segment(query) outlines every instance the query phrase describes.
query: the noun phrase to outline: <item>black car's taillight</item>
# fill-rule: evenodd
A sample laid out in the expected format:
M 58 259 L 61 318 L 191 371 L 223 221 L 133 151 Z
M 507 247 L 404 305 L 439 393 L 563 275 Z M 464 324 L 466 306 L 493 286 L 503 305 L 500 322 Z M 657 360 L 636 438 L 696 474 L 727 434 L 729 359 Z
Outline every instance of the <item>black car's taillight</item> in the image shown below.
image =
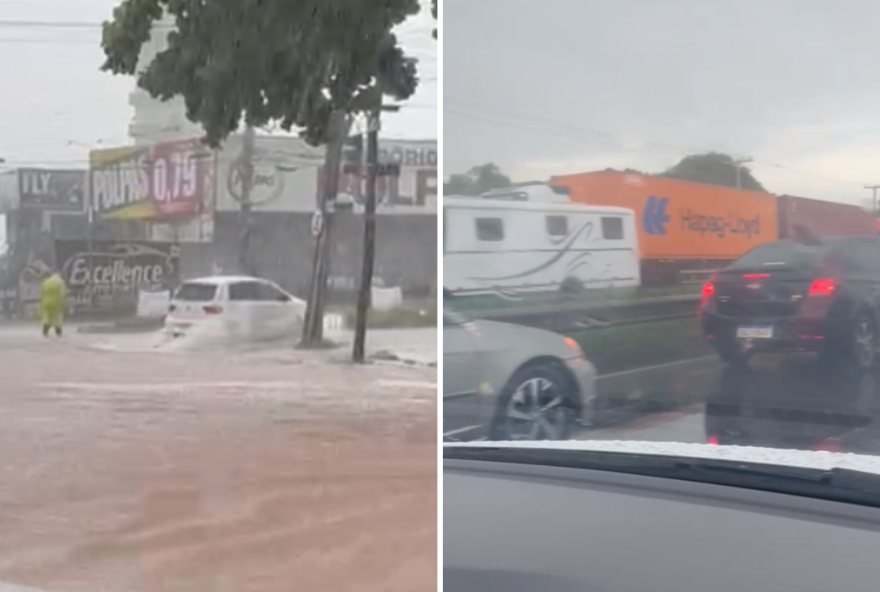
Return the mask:
M 713 282 L 706 282 L 703 286 L 701 296 L 700 310 L 704 309 L 715 293 L 715 286 Z
M 809 297 L 819 297 L 832 295 L 839 286 L 839 281 L 831 278 L 820 278 L 813 281 L 808 290 L 807 295 Z

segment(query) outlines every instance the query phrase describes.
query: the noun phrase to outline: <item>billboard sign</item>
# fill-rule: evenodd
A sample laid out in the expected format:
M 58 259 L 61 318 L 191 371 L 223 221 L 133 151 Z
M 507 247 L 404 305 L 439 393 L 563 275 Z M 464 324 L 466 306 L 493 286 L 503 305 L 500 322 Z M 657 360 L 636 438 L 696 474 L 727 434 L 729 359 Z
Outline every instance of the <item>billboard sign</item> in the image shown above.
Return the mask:
M 158 220 L 179 217 L 191 217 L 200 214 L 207 189 L 210 164 L 209 158 L 210 154 L 197 139 L 156 144 L 151 146 L 137 146 L 94 151 L 90 155 L 91 210 L 95 216 L 107 218 Z
M 85 187 L 87 175 L 85 170 L 62 170 L 25 168 L 18 170 L 18 188 L 20 208 L 25 209 L 58 212 L 80 213 L 85 211 Z
M 437 143 L 433 141 L 384 140 L 380 144 L 378 160 L 380 164 L 399 164 L 399 175 L 381 176 L 377 179 L 377 209 L 379 213 L 424 213 L 436 210 L 438 190 L 437 175 Z M 347 198 L 359 205 L 363 205 L 366 193 L 366 169 L 360 172 L 342 171 L 339 182 L 339 198 L 341 202 Z M 323 168 L 318 171 L 318 198 L 322 195 L 324 177 Z
M 179 267 L 179 247 L 168 243 L 138 242 L 118 242 L 74 240 L 55 241 L 55 253 L 58 266 L 67 284 L 68 290 L 68 302 L 72 312 L 118 312 L 135 306 L 139 290 L 158 291 L 169 289 L 175 280 Z

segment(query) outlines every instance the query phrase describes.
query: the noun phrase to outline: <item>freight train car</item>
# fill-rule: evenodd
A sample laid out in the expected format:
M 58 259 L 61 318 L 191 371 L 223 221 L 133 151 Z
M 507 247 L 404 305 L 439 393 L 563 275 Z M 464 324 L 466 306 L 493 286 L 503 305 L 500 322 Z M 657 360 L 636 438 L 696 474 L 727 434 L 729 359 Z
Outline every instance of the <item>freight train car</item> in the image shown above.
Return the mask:
M 712 271 L 722 267 L 746 251 L 764 242 L 776 240 L 778 232 L 776 198 L 772 194 L 614 171 L 601 171 L 556 177 L 550 183 L 569 188 L 571 200 L 575 202 L 627 208 L 636 211 L 640 254 L 642 263 L 642 280 L 644 285 L 659 285 L 686 282 L 701 282 Z
M 780 238 L 792 238 L 807 234 L 813 235 L 864 236 L 877 235 L 876 216 L 858 206 L 847 204 L 786 195 L 782 195 L 777 198 L 777 215 L 779 227 L 778 232 Z

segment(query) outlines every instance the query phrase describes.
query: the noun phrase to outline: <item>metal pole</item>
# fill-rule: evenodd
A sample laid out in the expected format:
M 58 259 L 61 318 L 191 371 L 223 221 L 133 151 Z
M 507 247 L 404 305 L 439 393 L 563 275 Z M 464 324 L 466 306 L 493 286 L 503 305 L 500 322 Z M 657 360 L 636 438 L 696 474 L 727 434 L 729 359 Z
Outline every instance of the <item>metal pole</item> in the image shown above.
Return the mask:
M 733 162 L 735 167 L 736 173 L 736 188 L 741 190 L 741 166 L 754 160 L 750 157 L 744 157 L 746 158 L 735 159 Z
M 318 205 L 322 221 L 316 240 L 310 284 L 309 296 L 305 315 L 301 347 L 316 347 L 322 344 L 327 281 L 329 276 L 330 256 L 332 241 L 332 228 L 338 190 L 342 147 L 348 132 L 350 121 L 347 115 L 342 110 L 334 110 L 328 123 L 329 135 L 325 153 L 323 194 Z
M 93 178 L 93 172 L 90 165 L 88 176 L 89 179 L 87 191 L 87 247 L 88 255 L 87 259 L 88 279 L 86 287 L 88 298 L 87 310 L 88 314 L 92 314 L 94 306 L 94 290 L 93 286 L 94 270 L 94 232 L 96 209 L 94 201 Z M 55 254 L 56 261 L 58 257 L 57 247 Z M 74 300 L 74 312 L 77 304 Z
M 252 125 L 247 125 L 244 132 L 240 165 L 240 170 L 242 186 L 240 209 L 242 227 L 239 248 L 239 266 L 242 272 L 253 275 L 250 252 L 250 247 L 253 223 L 252 216 L 252 203 L 251 196 L 253 184 L 255 139 L 255 131 Z
M 878 208 L 877 196 L 877 192 L 880 187 L 880 185 L 866 185 L 865 188 L 872 191 L 872 207 L 874 212 L 875 218 L 880 218 L 880 208 Z
M 367 159 L 367 179 L 364 224 L 364 246 L 361 275 L 357 303 L 355 332 L 352 357 L 354 362 L 362 364 L 365 360 L 365 346 L 367 318 L 370 306 L 375 254 L 376 208 L 376 199 L 378 171 L 378 135 L 380 123 L 381 95 L 376 109 L 368 114 Z

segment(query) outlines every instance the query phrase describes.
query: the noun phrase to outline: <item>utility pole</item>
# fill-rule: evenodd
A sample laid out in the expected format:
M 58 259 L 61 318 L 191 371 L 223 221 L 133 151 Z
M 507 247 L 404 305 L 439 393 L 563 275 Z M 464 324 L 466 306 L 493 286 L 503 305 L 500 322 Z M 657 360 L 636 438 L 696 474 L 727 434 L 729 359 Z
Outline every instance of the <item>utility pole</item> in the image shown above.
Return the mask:
M 89 312 L 92 312 L 94 297 L 93 293 L 94 291 L 93 283 L 94 273 L 94 245 L 96 205 L 94 201 L 95 197 L 93 178 L 93 171 L 90 163 L 86 181 L 85 196 L 87 220 L 87 251 L 88 249 L 87 264 L 88 275 L 87 290 L 89 303 L 87 307 Z M 54 257 L 58 258 L 57 251 Z
M 252 201 L 251 197 L 254 177 L 254 157 L 256 138 L 254 126 L 247 125 L 242 138 L 242 150 L 239 162 L 236 164 L 241 182 L 240 212 L 242 225 L 239 248 L 239 267 L 243 273 L 253 274 L 251 258 L 251 242 L 253 222 L 252 211 Z
M 880 185 L 866 185 L 865 188 L 872 191 L 872 207 L 874 212 L 875 218 L 880 218 L 880 209 L 878 209 L 877 192 L 879 188 L 880 190 Z
M 378 138 L 382 111 L 396 111 L 400 107 L 392 106 L 382 106 L 382 93 L 376 92 L 375 106 L 368 114 L 367 161 L 367 180 L 365 206 L 363 256 L 360 282 L 357 301 L 355 333 L 352 356 L 355 363 L 365 362 L 365 347 L 367 319 L 371 302 L 373 276 L 375 260 L 377 181 L 380 174 L 388 175 L 390 171 L 381 171 L 378 159 Z
M 342 147 L 348 132 L 350 121 L 344 110 L 333 110 L 328 123 L 328 141 L 325 152 L 323 194 L 319 202 L 317 212 L 321 222 L 318 228 L 310 282 L 310 288 L 300 348 L 319 347 L 323 341 L 324 312 L 329 271 L 333 220 L 336 208 Z
M 743 158 L 735 159 L 733 163 L 736 169 L 736 188 L 741 190 L 741 165 L 752 162 L 754 158 L 748 157 Z

